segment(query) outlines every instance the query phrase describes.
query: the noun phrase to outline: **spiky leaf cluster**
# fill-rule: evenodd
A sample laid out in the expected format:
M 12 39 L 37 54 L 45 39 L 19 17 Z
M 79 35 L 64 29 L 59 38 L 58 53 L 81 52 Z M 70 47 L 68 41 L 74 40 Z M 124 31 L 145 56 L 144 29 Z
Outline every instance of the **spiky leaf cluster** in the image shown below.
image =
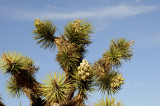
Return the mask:
M 108 95 L 116 93 L 121 89 L 122 84 L 124 84 L 123 80 L 125 80 L 120 76 L 122 75 L 118 72 L 114 71 L 109 71 L 107 72 L 103 75 L 97 78 L 97 80 L 96 84 L 99 89 L 103 94 L 104 92 L 105 94 L 106 90 Z
M 83 94 L 83 98 L 86 99 L 87 99 L 87 93 L 88 93 L 94 90 L 94 80 L 95 82 L 94 75 L 93 74 L 85 80 L 81 79 L 81 77 L 77 74 L 76 73 L 73 77 L 75 80 L 75 87 L 76 91 L 77 91 L 81 94 L 82 93 Z
M 22 54 L 15 52 L 6 52 L 5 54 L 4 52 L 0 60 L 1 61 L 1 65 L 0 66 L 1 70 L 3 70 L 3 73 L 11 75 L 9 80 L 8 83 L 7 87 L 10 94 L 10 95 L 19 97 L 21 90 L 28 89 L 34 92 L 35 94 L 37 91 L 37 86 L 39 86 L 39 84 L 36 80 L 34 75 L 37 71 L 38 69 L 39 68 L 35 67 L 34 62 L 32 59 L 22 55 Z
M 75 72 L 73 76 L 75 83 L 75 87 L 76 91 L 78 91 L 77 95 L 74 97 L 74 103 L 75 101 L 77 105 L 83 105 L 85 99 L 87 99 L 87 97 L 88 93 L 93 91 L 95 90 L 94 88 L 95 84 L 94 86 L 95 77 L 93 72 L 91 68 L 91 65 L 86 61 L 88 60 L 83 60 L 79 67 L 78 68 L 78 72 Z
M 134 40 L 130 41 L 126 41 L 126 39 L 125 38 L 121 38 L 116 40 L 111 40 L 111 47 L 112 47 L 120 51 L 121 53 L 121 58 L 125 60 L 125 61 L 130 60 L 133 55 L 133 51 L 131 47 L 133 44 L 134 46 Z
M 80 62 L 81 56 L 81 54 L 77 52 L 77 48 L 75 48 L 75 47 L 71 45 L 67 45 L 67 46 L 63 48 L 63 49 L 58 52 L 57 57 L 58 58 L 56 58 L 59 63 L 63 69 L 66 73 L 66 74 L 72 72 L 76 69 Z
M 64 36 L 67 37 L 67 38 L 69 41 L 78 45 L 83 44 L 89 44 L 91 43 L 90 38 L 90 34 L 93 33 L 93 28 L 91 24 L 91 23 L 86 20 L 82 20 L 76 19 L 78 20 L 74 20 L 74 22 L 71 22 L 64 27 Z
M 16 97 L 18 98 L 22 95 L 20 94 L 23 94 L 23 87 L 19 84 L 17 82 L 14 77 L 12 77 L 7 81 L 7 85 L 5 86 L 7 86 L 7 90 L 10 96 L 11 95 L 12 97 Z
M 125 106 L 120 102 L 122 101 L 116 101 L 116 99 L 114 98 L 108 98 L 107 95 L 105 101 L 103 97 L 102 100 L 98 100 L 98 103 L 95 103 L 95 106 Z
M 5 52 L 7 53 L 3 53 L 2 57 L 0 59 L 0 64 L 1 62 L 0 66 L 1 70 L 3 70 L 4 73 L 7 73 L 13 75 L 19 74 L 24 72 L 25 71 L 26 71 L 31 74 L 34 74 L 38 69 L 38 68 L 34 66 L 34 61 L 32 59 L 22 55 L 22 54 L 15 52 Z
M 106 62 L 110 63 L 112 66 L 117 68 L 121 66 L 122 62 L 122 60 L 121 56 L 122 56 L 119 50 L 115 49 L 113 48 L 115 47 L 110 47 L 110 50 L 106 50 L 106 54 L 105 52 L 104 57 L 106 58 Z
M 23 66 L 23 60 L 22 62 L 23 56 L 22 55 L 15 52 L 9 52 L 7 53 L 3 53 L 2 57 L 1 57 L 0 62 L 1 64 L 0 65 L 1 71 L 2 69 L 4 73 L 6 73 L 13 74 L 13 75 L 19 72 L 19 71 Z
M 45 78 L 43 81 L 44 83 L 40 89 L 41 92 L 39 93 L 46 98 L 47 104 L 48 102 L 51 106 L 51 103 L 53 106 L 53 103 L 60 103 L 65 102 L 66 98 L 66 95 L 65 95 L 68 90 L 69 90 L 68 87 L 71 86 L 69 83 L 65 83 L 65 81 L 66 79 L 64 74 L 60 73 L 54 73 L 52 77 L 51 73 L 49 73 Z
M 52 24 L 52 22 L 48 20 L 42 21 L 38 19 L 35 19 L 34 24 L 34 25 L 36 28 L 37 29 L 33 30 L 34 38 L 33 36 L 34 40 L 38 40 L 37 43 L 37 44 L 41 44 L 40 48 L 41 47 L 45 49 L 49 48 L 50 50 L 53 49 L 54 49 L 55 45 L 54 41 L 55 39 L 54 40 L 55 36 L 54 35 L 56 31 L 56 26 Z
M 117 68 L 121 67 L 122 63 L 122 60 L 126 60 L 124 61 L 130 60 L 133 54 L 133 51 L 131 47 L 132 46 L 134 41 L 126 41 L 126 39 L 124 38 L 120 38 L 116 40 L 111 40 L 111 42 L 109 50 L 106 50 L 106 51 L 103 56 L 106 60 L 106 62 L 111 64 L 112 66 Z

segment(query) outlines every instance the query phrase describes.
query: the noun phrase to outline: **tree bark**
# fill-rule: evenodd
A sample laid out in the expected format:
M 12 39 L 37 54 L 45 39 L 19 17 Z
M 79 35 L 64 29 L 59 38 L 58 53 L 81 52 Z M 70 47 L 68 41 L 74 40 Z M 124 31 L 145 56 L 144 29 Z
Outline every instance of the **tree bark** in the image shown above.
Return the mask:
M 42 100 L 41 97 L 40 97 L 36 94 L 34 94 L 36 93 L 31 90 L 26 88 L 24 89 L 23 90 L 28 98 L 29 98 L 30 102 L 30 105 L 33 106 L 45 106 L 46 103 L 45 100 Z

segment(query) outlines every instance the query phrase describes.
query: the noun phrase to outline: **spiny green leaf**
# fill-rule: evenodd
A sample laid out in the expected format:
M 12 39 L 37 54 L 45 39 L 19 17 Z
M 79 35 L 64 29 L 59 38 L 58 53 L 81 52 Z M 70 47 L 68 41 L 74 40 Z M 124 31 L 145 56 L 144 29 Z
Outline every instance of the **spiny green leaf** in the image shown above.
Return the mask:
M 16 97 L 19 98 L 23 93 L 22 88 L 23 90 L 22 86 L 19 85 L 14 78 L 15 77 L 11 77 L 7 82 L 7 86 L 6 84 L 7 88 L 7 90 L 10 96 L 11 95 L 12 97 Z
M 38 44 L 42 44 L 39 46 L 45 49 L 50 48 L 48 49 L 53 50 L 55 46 L 54 40 L 55 42 L 55 37 L 54 35 L 56 31 L 56 26 L 52 24 L 52 22 L 48 20 L 42 21 L 38 19 L 36 19 L 35 22 L 35 24 L 34 24 L 36 28 L 37 29 L 33 30 L 34 38 L 33 36 L 34 40 L 38 40 L 37 43 Z
M 105 74 L 97 77 L 97 81 L 96 84 L 99 90 L 103 93 L 107 92 L 108 95 L 111 95 L 116 93 L 121 89 L 121 85 L 123 84 L 119 84 L 118 86 L 113 87 L 112 84 L 113 82 L 114 84 L 113 80 L 114 82 L 114 78 L 118 77 L 120 74 L 120 73 L 113 70 L 110 70 L 110 71 L 103 73 Z
M 58 103 L 59 103 L 66 100 L 66 95 L 65 95 L 68 90 L 69 90 L 68 87 L 71 86 L 69 83 L 65 83 L 65 75 L 61 73 L 54 73 L 52 77 L 51 73 L 49 73 L 45 78 L 44 80 L 43 78 L 44 85 L 40 89 L 42 96 L 45 96 L 47 102 L 52 104 L 53 103 L 57 102 Z
M 116 101 L 116 99 L 114 98 L 108 98 L 107 95 L 105 101 L 103 97 L 101 100 L 96 100 L 99 102 L 94 104 L 96 105 L 94 106 L 124 106 L 120 101 Z

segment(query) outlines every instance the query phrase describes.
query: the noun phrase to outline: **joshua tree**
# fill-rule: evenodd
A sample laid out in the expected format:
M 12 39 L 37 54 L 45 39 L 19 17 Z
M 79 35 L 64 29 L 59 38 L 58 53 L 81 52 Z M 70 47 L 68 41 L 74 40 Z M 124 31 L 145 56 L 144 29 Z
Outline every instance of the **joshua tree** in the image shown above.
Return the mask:
M 41 45 L 42 48 L 47 49 L 54 50 L 55 46 L 56 46 L 58 51 L 57 56 L 56 58 L 65 73 L 66 81 L 64 81 L 65 84 L 69 84 L 73 86 L 65 87 L 69 89 L 65 94 L 64 92 L 64 94 L 66 98 L 66 105 L 72 104 L 77 105 L 85 105 L 83 100 L 87 99 L 87 93 L 94 90 L 95 86 L 97 86 L 99 91 L 100 90 L 103 94 L 107 91 L 108 94 L 112 94 L 118 92 L 116 91 L 120 90 L 121 86 L 124 82 L 124 78 L 122 78 L 122 74 L 118 71 L 115 70 L 122 66 L 122 60 L 126 61 L 131 59 L 132 55 L 133 55 L 131 47 L 134 41 L 126 41 L 126 39 L 122 38 L 120 38 L 116 40 L 111 40 L 110 48 L 104 53 L 102 58 L 97 61 L 92 65 L 87 62 L 87 60 L 83 60 L 85 56 L 86 50 L 86 46 L 87 46 L 92 43 L 90 39 L 90 34 L 94 33 L 93 32 L 93 28 L 91 24 L 91 23 L 86 20 L 80 20 L 78 19 L 68 23 L 64 28 L 64 32 L 59 36 L 55 36 L 56 28 L 56 26 L 51 23 L 52 22 L 47 20 L 43 21 L 38 19 L 36 19 L 34 23 L 34 24 L 36 28 L 34 31 L 33 29 L 34 39 L 38 41 L 36 42 Z M 65 105 L 65 102 L 55 101 L 56 102 Z M 73 97 L 74 91 L 78 91 L 78 93 Z
M 53 50 L 56 45 L 58 50 L 57 58 L 56 58 L 60 65 L 64 71 L 66 75 L 66 79 L 65 83 L 71 82 L 69 83 L 72 84 L 73 84 L 66 94 L 67 96 L 67 101 L 71 101 L 66 103 L 71 103 L 72 99 L 75 89 L 73 82 L 74 83 L 73 73 L 77 71 L 77 67 L 79 66 L 82 61 L 83 58 L 86 51 L 86 45 L 87 45 L 91 44 L 90 37 L 89 33 L 90 34 L 93 33 L 93 29 L 91 24 L 86 20 L 82 21 L 78 19 L 75 21 L 70 23 L 64 27 L 64 33 L 57 37 L 54 35 L 56 30 L 56 26 L 51 23 L 52 22 L 45 20 L 46 21 L 42 21 L 38 19 L 36 19 L 34 23 L 36 24 L 34 24 L 36 28 L 33 32 L 35 34 L 34 39 L 39 41 L 36 42 L 39 44 L 45 49 L 49 48 L 49 49 Z
M 56 26 L 52 24 L 52 22 L 48 20 L 44 20 L 35 19 L 34 24 L 36 29 L 33 30 L 34 38 L 40 46 L 45 49 L 55 50 L 55 47 L 57 47 L 58 52 L 56 56 L 56 59 L 60 65 L 64 72 L 65 73 L 60 73 L 48 74 L 44 80 L 43 85 L 36 81 L 34 74 L 38 69 L 34 64 L 33 60 L 27 57 L 20 54 L 11 52 L 7 53 L 3 53 L 3 55 L 1 58 L 1 67 L 4 73 L 12 75 L 10 79 L 7 87 L 11 95 L 15 96 L 16 95 L 19 97 L 21 93 L 25 93 L 31 101 L 31 105 L 36 106 L 40 106 L 40 104 L 36 104 L 39 99 L 42 106 L 42 102 L 48 106 L 54 105 L 67 106 L 85 106 L 85 101 L 88 97 L 89 92 L 96 90 L 100 91 L 104 94 L 106 93 L 109 95 L 116 93 L 121 89 L 122 84 L 124 84 L 124 79 L 121 73 L 117 70 L 122 64 L 122 60 L 126 61 L 130 60 L 133 54 L 132 49 L 132 45 L 134 41 L 128 41 L 124 38 L 120 38 L 112 40 L 109 48 L 103 55 L 101 59 L 97 60 L 94 64 L 90 64 L 87 60 L 84 59 L 86 51 L 87 51 L 86 47 L 91 44 L 91 35 L 89 35 L 93 33 L 93 27 L 89 21 L 85 20 L 80 20 L 78 19 L 68 23 L 64 28 L 64 32 L 59 35 L 61 36 L 55 36 Z M 41 100 L 40 96 L 41 97 L 45 98 L 45 103 Z

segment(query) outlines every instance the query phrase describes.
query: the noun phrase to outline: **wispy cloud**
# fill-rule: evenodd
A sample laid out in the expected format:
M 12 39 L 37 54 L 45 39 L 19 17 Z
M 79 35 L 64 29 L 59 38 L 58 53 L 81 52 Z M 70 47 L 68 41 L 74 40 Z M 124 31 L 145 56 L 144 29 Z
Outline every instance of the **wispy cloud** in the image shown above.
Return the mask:
M 136 2 L 140 2 L 142 0 L 136 0 Z
M 115 6 L 111 6 L 105 7 L 94 9 L 90 9 L 86 11 L 87 10 L 78 11 L 78 10 L 73 12 L 71 11 L 68 12 L 64 11 L 58 12 L 58 10 L 48 10 L 48 9 L 44 11 L 40 10 L 36 11 L 33 9 L 28 10 L 26 9 L 11 8 L 9 9 L 3 9 L 3 11 L 1 10 L 0 12 L 2 12 L 0 16 L 6 15 L 7 16 L 18 19 L 33 19 L 38 17 L 41 18 L 54 19 L 58 20 L 65 19 L 82 18 L 122 18 L 136 15 L 141 14 L 152 11 L 153 10 L 157 8 L 154 6 L 137 6 L 121 5 L 117 5 Z M 5 14 L 2 14 L 4 13 L 5 11 Z

